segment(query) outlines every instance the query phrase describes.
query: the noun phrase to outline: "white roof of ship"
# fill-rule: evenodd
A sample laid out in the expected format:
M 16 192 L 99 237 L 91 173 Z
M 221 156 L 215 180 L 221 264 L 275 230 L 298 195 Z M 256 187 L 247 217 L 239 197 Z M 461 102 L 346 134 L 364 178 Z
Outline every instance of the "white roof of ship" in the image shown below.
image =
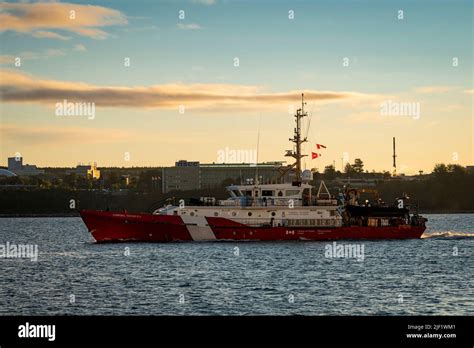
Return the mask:
M 313 186 L 312 185 L 304 183 L 301 184 L 301 186 L 295 186 L 290 183 L 283 183 L 281 184 L 252 184 L 232 185 L 228 186 L 228 188 L 233 189 L 246 189 L 250 190 L 255 188 L 268 189 L 266 190 L 273 189 L 291 189 L 310 188 Z

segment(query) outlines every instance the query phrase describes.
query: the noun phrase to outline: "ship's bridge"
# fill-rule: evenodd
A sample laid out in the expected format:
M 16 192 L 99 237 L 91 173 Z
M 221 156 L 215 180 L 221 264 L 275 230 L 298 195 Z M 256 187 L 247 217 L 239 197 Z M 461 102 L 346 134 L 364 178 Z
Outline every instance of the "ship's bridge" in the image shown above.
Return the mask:
M 302 183 L 299 185 L 294 185 L 290 183 L 284 183 L 282 184 L 268 184 L 246 185 L 231 185 L 226 188 L 231 197 L 229 199 L 218 202 L 222 205 L 261 206 L 273 206 L 277 205 L 286 206 L 290 204 L 297 205 L 307 205 L 311 200 L 311 193 L 312 185 Z

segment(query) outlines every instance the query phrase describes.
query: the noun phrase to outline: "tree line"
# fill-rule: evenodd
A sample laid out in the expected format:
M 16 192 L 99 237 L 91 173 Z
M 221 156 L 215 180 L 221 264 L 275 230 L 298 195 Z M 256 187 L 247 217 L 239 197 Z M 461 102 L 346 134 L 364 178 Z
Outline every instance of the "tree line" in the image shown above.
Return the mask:
M 230 178 L 221 183 L 220 187 L 191 191 L 178 191 L 162 194 L 160 184 L 160 170 L 151 169 L 142 171 L 126 184 L 122 175 L 117 170 L 105 174 L 103 180 L 96 180 L 71 174 L 59 179 L 47 179 L 43 177 L 17 177 L 3 178 L 0 183 L 0 214 L 28 214 L 32 213 L 47 214 L 68 214 L 73 212 L 70 207 L 70 200 L 77 202 L 77 209 L 126 209 L 130 211 L 150 211 L 151 207 L 161 204 L 167 199 L 186 199 L 190 197 L 213 196 L 219 199 L 224 199 L 228 196 L 223 187 L 232 183 L 240 183 L 235 179 Z M 375 187 L 385 201 L 390 203 L 403 194 L 409 194 L 411 204 L 419 206 L 421 212 L 474 212 L 474 174 L 458 164 L 436 164 L 430 174 L 420 175 L 419 180 L 405 180 L 393 176 L 388 172 L 371 173 L 364 171 L 363 161 L 357 158 L 343 173 L 334 170 L 334 166 L 327 166 L 322 173 L 316 172 L 313 184 L 318 187 L 320 179 L 329 182 L 337 178 L 361 178 L 374 179 Z M 32 186 L 36 189 L 1 189 L 4 184 L 20 184 Z

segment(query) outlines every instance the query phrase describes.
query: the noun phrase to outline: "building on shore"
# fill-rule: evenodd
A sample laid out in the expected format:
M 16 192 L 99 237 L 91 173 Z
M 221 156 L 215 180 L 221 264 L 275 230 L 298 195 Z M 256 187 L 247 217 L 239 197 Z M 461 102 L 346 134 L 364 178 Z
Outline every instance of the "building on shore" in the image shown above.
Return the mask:
M 239 163 L 222 163 L 202 164 L 196 161 L 189 161 L 181 160 L 176 162 L 174 167 L 166 167 L 162 169 L 162 190 L 164 194 L 175 190 L 189 190 L 210 189 L 220 187 L 225 180 L 230 180 L 236 183 L 242 183 L 254 180 L 257 175 L 260 182 L 267 182 L 274 181 L 276 177 L 280 174 L 284 162 L 266 162 L 257 164 Z
M 77 168 L 71 169 L 66 171 L 66 174 L 76 174 L 77 176 L 81 176 L 94 179 L 100 179 L 100 171 L 97 167 L 96 163 L 92 164 L 86 165 L 80 164 L 75 167 Z
M 14 173 L 19 176 L 33 176 L 43 174 L 46 172 L 43 170 L 38 169 L 36 165 L 23 164 L 23 158 L 21 157 L 9 157 L 8 160 L 8 169 L 9 171 Z

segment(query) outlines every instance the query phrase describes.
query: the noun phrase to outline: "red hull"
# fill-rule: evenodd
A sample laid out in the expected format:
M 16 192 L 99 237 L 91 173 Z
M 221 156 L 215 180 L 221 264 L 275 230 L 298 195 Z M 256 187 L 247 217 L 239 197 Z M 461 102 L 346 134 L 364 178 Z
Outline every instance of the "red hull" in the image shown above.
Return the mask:
M 407 239 L 420 238 L 426 228 L 425 226 L 413 226 L 409 225 L 378 227 L 352 226 L 334 227 L 254 227 L 240 224 L 228 219 L 215 217 L 206 217 L 207 222 L 212 234 L 212 238 L 196 238 L 196 234 L 191 232 L 189 226 L 184 223 L 180 216 L 143 214 L 134 214 L 114 212 L 88 211 L 80 211 L 82 218 L 91 234 L 97 242 L 110 242 L 131 241 L 154 242 L 201 241 L 278 241 L 301 240 L 339 240 L 348 239 L 352 240 L 359 239 L 373 240 L 382 239 Z

